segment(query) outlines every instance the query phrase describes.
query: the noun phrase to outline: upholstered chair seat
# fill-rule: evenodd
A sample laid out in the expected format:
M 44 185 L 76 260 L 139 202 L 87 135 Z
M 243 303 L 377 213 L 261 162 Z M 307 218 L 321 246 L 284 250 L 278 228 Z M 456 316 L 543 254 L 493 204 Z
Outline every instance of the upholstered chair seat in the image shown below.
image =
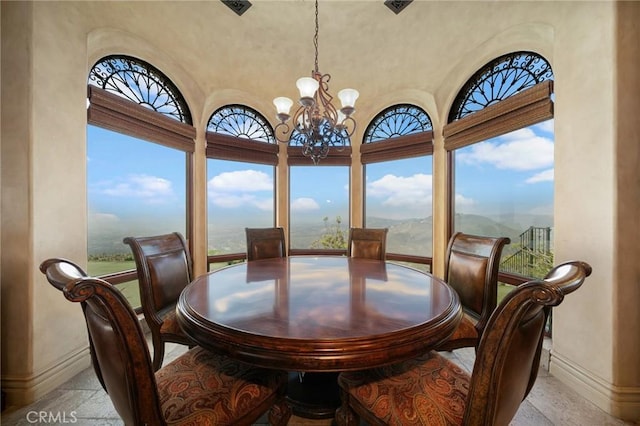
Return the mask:
M 537 376 L 546 321 L 552 306 L 558 306 L 566 295 L 578 289 L 591 273 L 591 267 L 584 262 L 572 261 L 559 265 L 551 270 L 543 280 L 534 280 L 519 286 L 505 297 L 491 316 L 480 339 L 472 374 L 467 372 L 435 351 L 395 365 L 361 371 L 340 373 L 338 379 L 342 403 L 336 414 L 337 425 L 359 426 L 361 418 L 369 425 L 386 425 L 401 426 L 426 425 L 505 426 L 509 424 L 533 386 Z
M 422 425 L 463 425 L 466 395 L 469 393 L 470 375 L 457 365 L 435 352 L 430 352 L 422 356 L 403 363 L 371 370 L 340 374 L 339 379 L 340 386 L 348 390 L 351 403 L 359 406 L 361 410 L 366 410 L 376 419 L 372 424 L 401 426 Z
M 159 370 L 154 372 L 146 340 L 136 314 L 118 289 L 101 279 L 90 277 L 74 263 L 63 259 L 48 259 L 39 266 L 50 283 L 69 300 L 81 304 L 87 326 L 89 347 L 93 366 L 97 376 L 125 426 L 153 426 L 174 425 L 187 426 L 252 425 L 267 412 L 270 424 L 285 426 L 292 412 L 285 401 L 287 372 L 254 367 L 198 347 L 189 350 Z
M 177 321 L 175 307 L 172 307 L 172 309 L 169 309 L 167 313 L 163 315 L 163 320 L 162 324 L 160 328 L 160 333 L 165 336 L 167 341 L 174 341 L 184 337 L 184 333 L 179 325 Z
M 194 348 L 165 366 L 155 374 L 157 385 L 161 412 L 167 425 L 185 426 L 218 425 L 251 425 L 262 412 L 255 412 L 255 407 L 268 407 L 274 404 L 274 390 L 282 386 L 282 376 L 267 370 L 252 367 L 223 356 L 213 354 L 201 348 Z

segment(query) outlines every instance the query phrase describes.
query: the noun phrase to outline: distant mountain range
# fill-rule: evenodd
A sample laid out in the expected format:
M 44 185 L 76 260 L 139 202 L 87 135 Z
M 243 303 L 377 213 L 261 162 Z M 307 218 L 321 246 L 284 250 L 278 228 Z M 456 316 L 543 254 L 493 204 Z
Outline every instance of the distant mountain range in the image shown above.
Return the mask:
M 553 217 L 549 215 L 528 215 L 486 216 L 467 214 L 456 214 L 455 219 L 455 228 L 471 234 L 481 235 L 506 236 L 512 240 L 512 249 L 519 241 L 520 234 L 530 227 L 553 227 Z M 398 220 L 368 217 L 366 226 L 374 228 L 387 227 L 389 231 L 387 243 L 387 251 L 431 256 L 432 226 L 432 217 Z M 209 248 L 227 253 L 244 252 L 246 248 L 246 240 L 244 226 L 217 228 L 213 225 L 209 231 Z M 94 231 L 89 237 L 89 254 L 129 253 L 130 248 L 121 242 L 125 235 L 119 235 L 118 231 L 112 228 Z M 307 248 L 326 231 L 324 222 L 319 220 L 317 224 L 293 227 L 291 246 L 295 248 Z M 343 223 L 340 229 L 347 235 L 349 230 Z M 512 252 L 507 246 L 505 254 Z M 328 226 L 332 226 L 336 223 L 329 221 Z

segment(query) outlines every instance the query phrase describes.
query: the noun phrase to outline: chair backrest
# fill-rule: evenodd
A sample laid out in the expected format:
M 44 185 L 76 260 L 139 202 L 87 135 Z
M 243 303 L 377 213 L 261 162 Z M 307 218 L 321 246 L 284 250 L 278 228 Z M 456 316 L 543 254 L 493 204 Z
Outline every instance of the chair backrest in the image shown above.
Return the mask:
M 247 260 L 249 261 L 270 258 L 286 257 L 286 250 L 284 230 L 281 226 L 274 228 L 245 228 L 247 243 Z
M 386 254 L 386 243 L 388 228 L 350 228 L 349 233 L 347 251 L 347 256 L 355 258 L 365 258 L 370 259 L 385 260 Z
M 591 275 L 591 267 L 586 263 L 578 261 L 571 261 L 559 265 L 552 269 L 543 280 L 531 281 L 519 286 L 504 298 L 491 317 L 480 340 L 471 380 L 464 420 L 466 425 L 508 425 L 533 386 L 537 376 L 545 326 L 551 307 L 559 305 L 565 296 L 580 287 L 587 276 Z
M 477 319 L 476 329 L 481 333 L 497 304 L 497 284 L 500 258 L 505 245 L 510 243 L 510 239 L 505 237 L 491 237 L 471 235 L 458 232 L 452 236 L 448 244 L 445 261 L 444 279 L 458 294 L 464 311 Z
M 40 268 L 52 285 L 63 292 L 64 296 L 72 302 L 81 302 L 87 326 L 95 369 L 116 410 L 126 425 L 140 424 L 159 425 L 165 424 L 161 414 L 155 378 L 145 338 L 135 313 L 120 291 L 110 284 L 100 279 L 89 277 L 75 264 L 63 259 L 49 259 L 41 264 Z
M 40 266 L 41 272 L 45 274 L 50 284 L 62 292 L 67 283 L 72 279 L 88 278 L 88 274 L 76 264 L 68 260 L 59 258 L 53 258 L 44 261 Z M 92 359 L 92 365 L 102 387 L 106 390 L 105 386 L 99 366 L 97 362 L 95 350 L 90 336 L 88 336 L 91 359 Z M 81 307 L 84 314 L 86 307 L 86 302 L 81 302 Z
M 136 263 L 142 307 L 146 320 L 152 322 L 157 325 L 163 323 L 159 312 L 176 304 L 181 292 L 192 280 L 193 267 L 189 250 L 186 241 L 180 233 L 175 232 L 170 234 L 144 237 L 127 237 L 122 241 L 130 246 Z

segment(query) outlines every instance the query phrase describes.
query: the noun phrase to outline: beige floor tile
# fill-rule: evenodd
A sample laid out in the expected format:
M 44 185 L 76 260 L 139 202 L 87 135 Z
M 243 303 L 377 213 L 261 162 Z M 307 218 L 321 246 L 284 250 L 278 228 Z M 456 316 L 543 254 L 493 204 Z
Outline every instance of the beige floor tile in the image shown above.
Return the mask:
M 608 415 L 570 389 L 548 373 L 547 369 L 541 368 L 536 382 L 529 396 L 522 404 L 511 424 L 513 426 L 614 426 L 631 425 Z M 29 412 L 38 411 L 64 412 L 70 415 L 72 411 L 78 420 L 74 423 L 81 426 L 122 426 L 123 422 L 118 417 L 108 396 L 101 387 L 91 367 L 76 376 L 33 404 L 16 410 L 10 407 L 0 415 L 0 424 L 11 426 L 30 425 L 34 423 L 27 418 Z M 457 363 L 471 373 L 475 357 L 474 348 L 464 348 L 451 352 L 443 352 L 442 355 Z M 289 422 L 290 426 L 330 426 L 335 423 L 330 419 L 316 420 L 293 416 Z M 186 346 L 168 343 L 166 347 L 164 365 L 189 350 Z M 261 426 L 267 424 L 266 415 L 255 424 Z

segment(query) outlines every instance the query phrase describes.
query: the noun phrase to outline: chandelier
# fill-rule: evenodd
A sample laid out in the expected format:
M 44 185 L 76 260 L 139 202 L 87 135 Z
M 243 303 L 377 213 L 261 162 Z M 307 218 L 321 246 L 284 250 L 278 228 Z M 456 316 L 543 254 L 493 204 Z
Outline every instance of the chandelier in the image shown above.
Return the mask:
M 315 0 L 315 34 L 314 38 L 315 58 L 315 67 L 310 77 L 303 77 L 297 80 L 296 85 L 300 93 L 299 106 L 293 117 L 293 127 L 292 131 L 287 121 L 291 118 L 289 111 L 293 104 L 291 99 L 284 97 L 276 97 L 273 102 L 276 107 L 278 118 L 280 122 L 274 129 L 278 141 L 284 143 L 294 143 L 302 146 L 303 155 L 311 158 L 314 164 L 318 164 L 321 159 L 326 158 L 330 147 L 344 148 L 355 130 L 356 122 L 351 116 L 355 110 L 354 105 L 360 93 L 355 89 L 344 89 L 337 93 L 343 107 L 338 110 L 332 104 L 333 97 L 329 93 L 328 83 L 331 78 L 330 74 L 323 74 L 319 72 L 318 61 L 318 0 Z M 283 138 L 291 131 L 289 138 Z

